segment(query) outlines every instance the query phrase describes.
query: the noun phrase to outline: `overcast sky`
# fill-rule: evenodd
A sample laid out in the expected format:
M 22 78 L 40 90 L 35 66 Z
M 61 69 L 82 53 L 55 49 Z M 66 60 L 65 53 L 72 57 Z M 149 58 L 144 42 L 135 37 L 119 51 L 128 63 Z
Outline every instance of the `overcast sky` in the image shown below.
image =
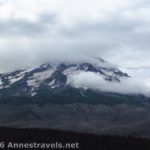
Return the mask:
M 145 70 L 150 72 L 150 1 L 148 0 L 0 0 L 0 72 L 6 72 L 21 67 L 39 64 L 45 61 L 66 60 L 79 60 L 91 56 L 99 56 L 113 63 L 125 68 L 130 69 L 132 73 L 136 73 L 145 74 Z

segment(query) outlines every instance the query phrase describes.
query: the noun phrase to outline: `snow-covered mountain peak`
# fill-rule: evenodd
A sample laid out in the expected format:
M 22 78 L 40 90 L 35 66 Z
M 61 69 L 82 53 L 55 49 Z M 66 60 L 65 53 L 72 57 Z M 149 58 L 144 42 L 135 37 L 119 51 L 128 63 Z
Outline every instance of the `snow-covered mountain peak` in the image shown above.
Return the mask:
M 67 81 L 69 80 L 71 76 L 78 75 L 83 72 L 85 73 L 90 72 L 95 73 L 102 77 L 104 80 L 112 82 L 120 82 L 120 78 L 128 77 L 128 75 L 122 72 L 113 65 L 100 58 L 96 58 L 98 59 L 93 59 L 84 61 L 79 63 L 66 63 L 54 64 L 46 63 L 38 67 L 31 68 L 20 70 L 5 74 L 0 74 L 0 92 L 3 90 L 7 90 L 12 91 L 11 95 L 18 95 L 22 94 L 35 96 L 37 93 L 44 89 L 48 90 L 49 91 L 66 88 L 66 87 L 71 86 L 73 86 Z

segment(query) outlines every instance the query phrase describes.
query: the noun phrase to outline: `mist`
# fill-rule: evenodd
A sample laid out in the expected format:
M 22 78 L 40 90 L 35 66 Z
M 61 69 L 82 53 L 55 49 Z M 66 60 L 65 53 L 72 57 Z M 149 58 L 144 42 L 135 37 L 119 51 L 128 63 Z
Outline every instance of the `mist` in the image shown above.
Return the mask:
M 67 83 L 74 87 L 79 88 L 89 89 L 93 89 L 98 91 L 107 92 L 117 93 L 121 94 L 138 95 L 144 95 L 148 97 L 150 97 L 150 83 L 149 85 L 150 79 L 148 78 L 149 79 L 145 78 L 146 79 L 132 77 L 128 78 L 120 78 L 120 82 L 113 82 L 107 81 L 100 75 L 102 74 L 90 72 L 79 72 L 68 76 L 68 80 Z

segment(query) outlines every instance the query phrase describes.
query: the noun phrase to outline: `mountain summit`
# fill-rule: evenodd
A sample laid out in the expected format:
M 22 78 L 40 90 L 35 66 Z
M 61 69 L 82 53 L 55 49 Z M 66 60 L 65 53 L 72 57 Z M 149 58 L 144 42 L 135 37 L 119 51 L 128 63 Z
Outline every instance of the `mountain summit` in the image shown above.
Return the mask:
M 127 77 L 129 76 L 125 73 L 121 72 L 121 71 L 111 64 L 107 63 L 107 62 L 100 58 L 97 59 L 91 63 L 87 61 L 83 61 L 85 62 L 71 64 L 67 63 L 53 64 L 47 63 L 42 65 L 38 67 L 19 70 L 9 73 L 4 74 L 0 74 L 0 93 L 3 97 L 4 96 L 6 92 L 9 96 L 29 96 L 33 97 L 37 95 L 43 91 L 41 90 L 49 91 L 49 93 L 51 93 L 65 89 L 74 86 L 69 82 L 69 78 L 73 75 L 78 74 L 82 72 L 86 73 L 90 72 L 92 73 L 96 73 L 104 79 L 110 82 L 120 82 L 120 78 Z

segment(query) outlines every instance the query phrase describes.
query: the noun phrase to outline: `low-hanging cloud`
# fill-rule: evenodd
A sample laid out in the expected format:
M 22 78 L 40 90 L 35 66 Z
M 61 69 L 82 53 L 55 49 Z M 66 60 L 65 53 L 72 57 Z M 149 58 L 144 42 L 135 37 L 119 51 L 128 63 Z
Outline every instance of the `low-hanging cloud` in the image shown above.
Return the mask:
M 82 88 L 86 89 L 88 88 L 93 89 L 98 91 L 109 92 L 123 94 L 132 94 L 139 95 L 137 94 L 148 96 L 149 98 L 150 94 L 150 86 L 147 81 L 146 79 L 130 78 L 124 78 L 120 79 L 120 82 L 114 82 L 106 81 L 99 73 L 87 72 L 79 72 L 68 76 L 68 84 L 72 85 L 74 87 L 78 88 Z

